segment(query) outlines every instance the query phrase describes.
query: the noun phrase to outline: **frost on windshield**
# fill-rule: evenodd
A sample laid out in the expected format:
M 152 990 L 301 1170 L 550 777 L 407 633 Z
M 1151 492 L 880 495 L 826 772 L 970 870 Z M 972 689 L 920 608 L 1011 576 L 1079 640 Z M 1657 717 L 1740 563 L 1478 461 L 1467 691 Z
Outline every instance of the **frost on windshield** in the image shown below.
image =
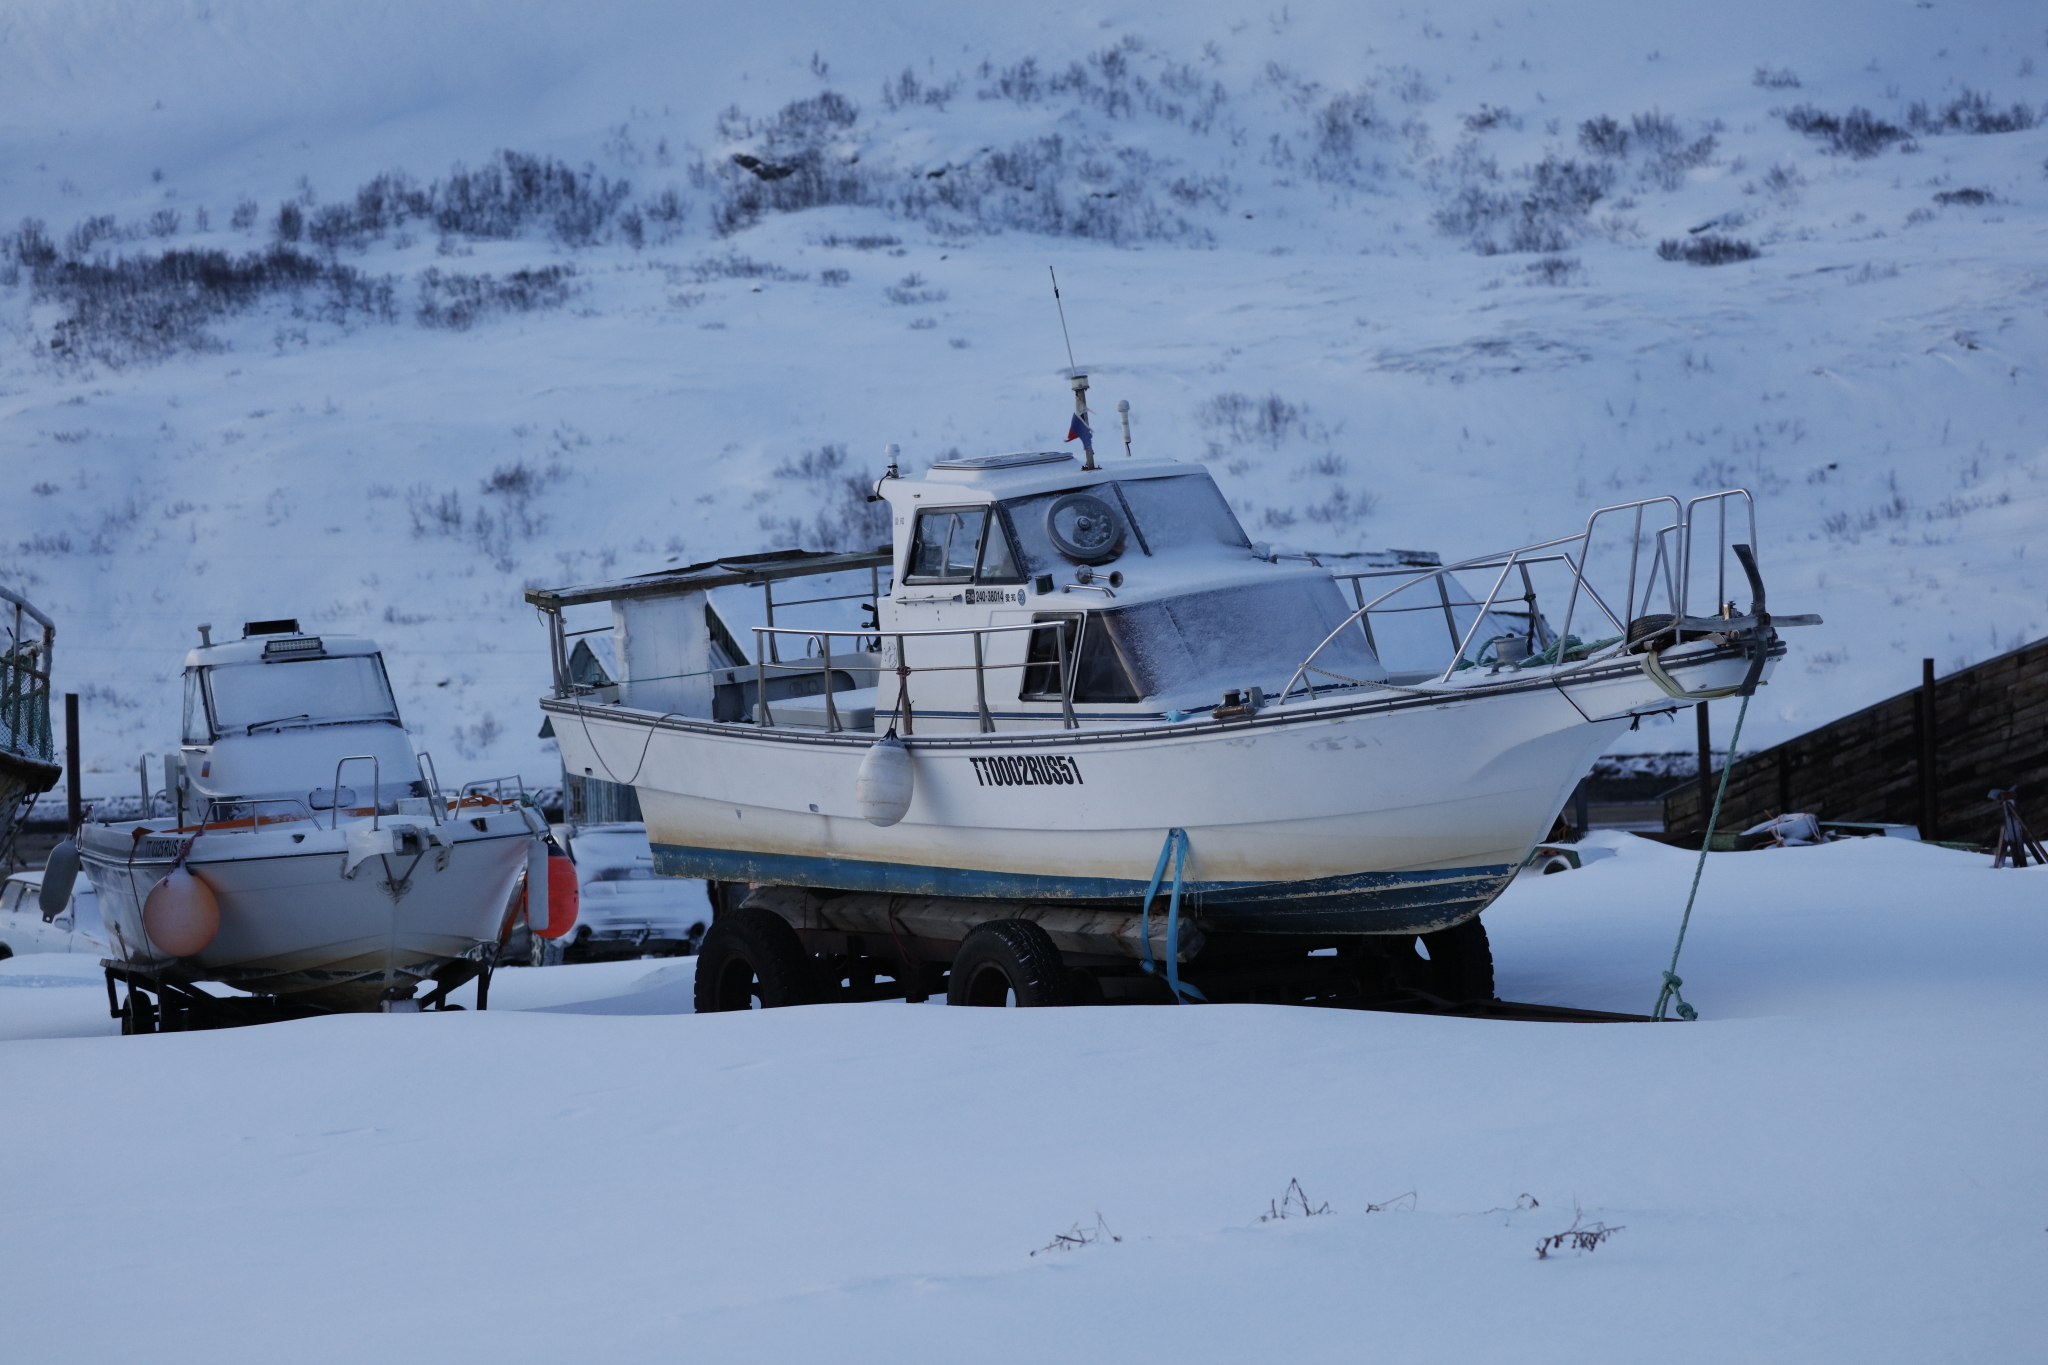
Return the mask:
M 1217 547 L 1248 548 L 1249 542 L 1214 482 L 1204 473 L 1096 484 L 1082 490 L 1060 490 L 1002 503 L 1030 573 L 1056 572 L 1068 562 L 1106 563 L 1123 551 L 1104 555 L 1085 542 L 1076 544 L 1072 525 L 1053 525 L 1064 513 L 1071 519 L 1076 497 L 1108 504 L 1112 523 L 1118 508 L 1128 511 L 1139 545 L 1147 555 L 1185 547 L 1210 548 Z M 1061 547 L 1062 532 L 1070 545 Z
M 1333 581 L 1296 580 L 1239 586 L 1103 612 L 1101 618 L 1138 677 L 1139 690 L 1148 697 L 1257 685 L 1276 691 L 1323 640 L 1344 623 L 1349 611 Z M 1334 638 L 1317 659 L 1318 668 L 1364 682 L 1385 676 L 1361 633 L 1354 627 Z M 1321 675 L 1318 684 L 1337 681 Z
M 345 720 L 398 720 L 398 714 L 378 656 L 360 655 L 276 663 L 256 663 L 214 667 L 206 671 L 214 725 L 220 733 L 244 732 L 272 721 L 308 723 Z
M 1150 552 L 1183 547 L 1225 546 L 1248 549 L 1249 541 L 1215 483 L 1206 475 L 1183 475 L 1164 478 L 1120 481 L 1117 485 Z

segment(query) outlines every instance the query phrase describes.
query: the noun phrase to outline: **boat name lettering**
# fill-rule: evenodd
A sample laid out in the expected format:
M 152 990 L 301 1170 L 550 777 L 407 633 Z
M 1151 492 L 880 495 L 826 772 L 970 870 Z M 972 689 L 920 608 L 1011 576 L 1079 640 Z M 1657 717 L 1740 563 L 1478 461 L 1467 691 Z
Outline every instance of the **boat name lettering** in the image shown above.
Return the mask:
M 1025 755 L 1012 757 L 970 758 L 980 786 L 1058 785 L 1078 785 L 1083 783 L 1076 758 L 1058 755 Z
M 965 595 L 968 604 L 1010 604 L 1023 605 L 1027 599 L 1023 589 L 968 589 Z

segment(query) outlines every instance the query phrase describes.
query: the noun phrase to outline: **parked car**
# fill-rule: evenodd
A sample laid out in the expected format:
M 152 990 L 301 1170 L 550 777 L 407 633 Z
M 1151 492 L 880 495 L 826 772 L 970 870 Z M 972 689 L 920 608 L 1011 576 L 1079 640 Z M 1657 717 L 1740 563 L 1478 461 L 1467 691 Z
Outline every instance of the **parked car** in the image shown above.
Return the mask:
M 694 956 L 711 920 L 711 906 L 703 881 L 656 876 L 644 822 L 558 826 L 555 834 L 575 864 L 578 887 L 577 925 L 565 936 L 550 940 L 532 938 L 522 923 L 506 944 L 502 960 L 540 965 L 613 960 L 648 956 Z
M 104 958 L 109 952 L 106 932 L 101 919 L 95 893 L 87 878 L 78 877 L 66 908 L 50 922 L 44 923 L 40 901 L 43 871 L 16 872 L 0 885 L 0 959 L 26 953 L 82 953 Z

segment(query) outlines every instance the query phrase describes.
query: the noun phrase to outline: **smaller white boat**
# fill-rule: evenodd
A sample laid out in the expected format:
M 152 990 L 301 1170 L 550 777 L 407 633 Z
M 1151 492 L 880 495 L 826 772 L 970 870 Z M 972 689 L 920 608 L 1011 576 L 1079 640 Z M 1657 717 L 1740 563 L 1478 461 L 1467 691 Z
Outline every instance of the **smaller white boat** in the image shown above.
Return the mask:
M 516 881 L 545 848 L 546 824 L 519 801 L 475 793 L 451 801 L 440 794 L 429 757 L 412 751 L 376 645 L 366 638 L 308 635 L 286 620 L 251 623 L 239 641 L 213 643 L 208 626 L 185 661 L 183 742 L 165 777 L 178 817 L 83 826 L 76 853 L 97 892 L 112 950 L 108 970 L 131 987 L 124 1028 L 187 1027 L 186 1011 L 212 1009 L 192 982 L 221 982 L 297 1013 L 441 1005 L 448 990 L 493 966 Z

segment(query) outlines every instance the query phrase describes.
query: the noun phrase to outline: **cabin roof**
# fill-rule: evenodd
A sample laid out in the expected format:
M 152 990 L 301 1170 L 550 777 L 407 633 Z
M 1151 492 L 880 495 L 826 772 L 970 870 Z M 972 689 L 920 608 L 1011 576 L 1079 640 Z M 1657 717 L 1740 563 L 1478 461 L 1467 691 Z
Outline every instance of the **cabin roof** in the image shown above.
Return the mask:
M 670 596 L 728 586 L 746 586 L 784 579 L 848 570 L 890 566 L 893 547 L 883 546 L 871 551 L 831 553 L 795 549 L 736 556 L 611 581 L 553 589 L 528 589 L 524 595 L 527 603 L 550 611 L 587 603 Z
M 302 635 L 252 636 L 237 640 L 223 641 L 189 650 L 185 660 L 185 668 L 221 666 L 293 658 L 371 655 L 380 652 L 376 642 L 365 637 L 334 635 Z

